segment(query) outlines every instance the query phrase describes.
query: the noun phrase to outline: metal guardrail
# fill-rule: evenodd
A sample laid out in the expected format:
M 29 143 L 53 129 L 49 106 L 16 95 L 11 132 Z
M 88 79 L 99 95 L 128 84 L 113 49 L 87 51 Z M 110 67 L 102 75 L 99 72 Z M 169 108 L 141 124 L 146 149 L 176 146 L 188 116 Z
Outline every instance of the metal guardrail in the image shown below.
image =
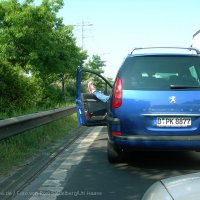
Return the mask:
M 6 119 L 4 120 L 0 120 L 0 140 L 10 137 L 23 132 L 40 126 L 56 120 L 60 118 L 68 116 L 76 112 L 76 107 L 74 106 L 72 107 L 68 107 L 52 110 L 42 112 L 31 114 L 26 115 L 13 118 Z

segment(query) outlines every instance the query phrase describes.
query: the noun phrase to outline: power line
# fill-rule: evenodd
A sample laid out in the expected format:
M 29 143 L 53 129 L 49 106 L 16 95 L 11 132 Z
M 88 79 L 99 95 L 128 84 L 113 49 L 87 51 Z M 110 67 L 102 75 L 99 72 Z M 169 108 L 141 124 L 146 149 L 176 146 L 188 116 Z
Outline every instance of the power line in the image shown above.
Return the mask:
M 81 23 L 82 24 L 76 24 L 71 26 L 80 26 L 81 28 L 81 49 L 84 50 L 84 43 L 85 35 L 84 34 L 86 30 L 85 28 L 91 26 L 93 26 L 93 24 L 89 23 L 85 23 L 83 19 Z

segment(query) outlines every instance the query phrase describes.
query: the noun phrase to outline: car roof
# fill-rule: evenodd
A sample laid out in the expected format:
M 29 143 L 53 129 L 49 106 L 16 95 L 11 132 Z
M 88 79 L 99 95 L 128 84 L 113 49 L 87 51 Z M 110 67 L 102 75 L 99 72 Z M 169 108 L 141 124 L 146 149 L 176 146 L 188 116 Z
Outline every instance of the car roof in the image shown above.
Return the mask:
M 152 55 L 160 56 L 164 56 L 162 55 L 169 56 L 200 56 L 200 51 L 198 49 L 191 47 L 187 48 L 183 47 L 146 47 L 144 48 L 134 48 L 128 56 L 128 57 L 141 56 L 154 56 Z

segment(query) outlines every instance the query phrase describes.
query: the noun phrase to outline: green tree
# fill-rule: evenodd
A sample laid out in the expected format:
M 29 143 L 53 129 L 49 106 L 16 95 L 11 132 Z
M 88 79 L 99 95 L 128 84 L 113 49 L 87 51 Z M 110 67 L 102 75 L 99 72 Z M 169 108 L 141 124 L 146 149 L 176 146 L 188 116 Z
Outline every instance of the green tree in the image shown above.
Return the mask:
M 11 70 L 19 69 L 23 74 L 30 73 L 33 79 L 35 78 L 39 80 L 41 91 L 43 91 L 43 101 L 51 98 L 55 100 L 55 96 L 57 96 L 57 100 L 61 99 L 65 92 L 65 85 L 70 78 L 74 76 L 77 67 L 82 66 L 87 56 L 86 52 L 82 52 L 80 48 L 76 46 L 76 41 L 72 33 L 72 27 L 64 25 L 62 19 L 57 17 L 58 10 L 63 6 L 63 0 L 43 0 L 41 4 L 36 6 L 32 0 L 27 0 L 22 3 L 17 0 L 6 0 L 0 2 L 0 63 L 6 63 L 7 67 L 14 68 Z M 7 82 L 7 84 L 12 84 L 12 82 Z
M 103 75 L 104 71 L 104 69 L 103 69 L 105 66 L 105 61 L 103 61 L 99 55 L 93 55 L 91 59 L 89 59 L 89 61 L 85 64 L 85 68 L 96 72 L 101 75 Z M 100 78 L 96 76 L 92 76 L 91 78 L 90 74 L 88 75 L 84 75 L 86 76 L 82 78 L 87 80 L 88 80 L 88 79 L 92 81 L 98 91 L 99 90 L 104 91 L 105 89 L 105 85 L 101 78 Z
M 33 77 L 29 77 L 23 73 L 21 69 L 15 65 L 14 69 L 9 63 L 1 63 L 0 72 L 0 113 L 7 113 L 8 116 L 12 116 L 12 115 L 14 111 L 27 110 L 27 108 L 33 107 L 36 106 L 36 102 L 40 101 L 42 96 L 41 93 L 42 93 L 41 89 L 38 83 L 40 81 Z
M 102 75 L 104 73 L 104 69 L 103 69 L 106 65 L 105 66 L 105 61 L 103 61 L 99 55 L 93 55 L 91 59 L 89 59 L 88 64 L 87 62 L 85 67 L 88 69 L 95 71 L 100 74 Z

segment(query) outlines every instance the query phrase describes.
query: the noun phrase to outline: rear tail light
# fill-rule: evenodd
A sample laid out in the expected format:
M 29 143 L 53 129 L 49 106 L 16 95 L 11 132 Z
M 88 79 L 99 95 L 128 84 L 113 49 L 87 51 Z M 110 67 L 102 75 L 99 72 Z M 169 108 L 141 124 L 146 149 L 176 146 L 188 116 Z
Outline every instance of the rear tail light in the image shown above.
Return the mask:
M 115 108 L 119 108 L 121 106 L 122 102 L 122 80 L 121 78 L 117 78 L 116 83 L 115 81 L 114 91 L 112 103 L 112 107 Z
M 116 136 L 120 136 L 121 134 L 121 132 L 115 131 L 116 132 L 112 132 L 112 135 Z

